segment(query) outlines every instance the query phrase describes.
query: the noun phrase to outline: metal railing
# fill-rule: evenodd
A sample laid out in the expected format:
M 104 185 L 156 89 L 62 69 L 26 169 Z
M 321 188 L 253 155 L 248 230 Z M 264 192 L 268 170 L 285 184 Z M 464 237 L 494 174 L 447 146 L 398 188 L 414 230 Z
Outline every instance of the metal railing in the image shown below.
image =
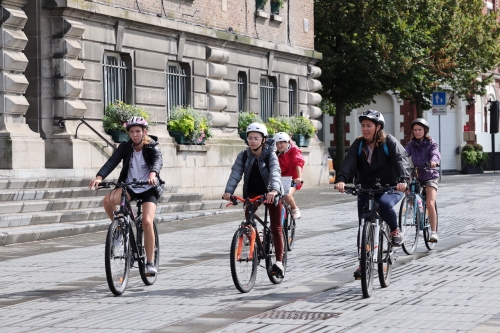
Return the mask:
M 121 58 L 120 56 L 110 55 L 105 55 L 103 65 L 103 71 L 104 103 L 105 107 L 111 103 L 115 103 L 117 100 L 127 102 L 126 96 L 127 90 L 127 73 L 128 69 L 125 62 Z
M 178 106 L 187 106 L 187 75 L 185 70 L 179 65 L 175 64 L 176 65 L 168 65 L 167 80 L 167 91 L 168 111 L 172 110 L 173 107 Z
M 238 83 L 237 81 L 238 87 L 238 112 L 242 112 L 245 111 L 246 90 L 247 83 L 246 82 L 246 75 L 243 73 L 239 73 L 238 76 Z
M 274 114 L 275 89 L 275 86 L 272 80 L 267 77 L 263 77 L 260 81 L 260 86 L 261 108 L 261 119 L 265 122 L 267 122 L 269 118 L 273 116 Z
M 114 144 L 110 143 L 104 136 L 97 131 L 88 123 L 82 118 L 67 118 L 59 120 L 58 125 L 59 127 L 64 128 L 65 126 L 65 121 L 68 120 L 78 120 L 81 122 L 80 123 L 77 127 L 75 133 L 75 138 L 77 138 L 78 132 L 79 127 L 83 124 L 84 124 L 91 130 L 107 143 L 107 146 L 102 147 L 104 148 L 108 147 L 112 147 L 115 152 L 117 149 Z
M 296 85 L 294 81 L 290 81 L 289 86 L 289 91 L 288 89 L 289 97 L 289 102 L 288 100 L 289 106 L 289 116 L 293 116 L 295 115 L 295 111 L 296 91 Z

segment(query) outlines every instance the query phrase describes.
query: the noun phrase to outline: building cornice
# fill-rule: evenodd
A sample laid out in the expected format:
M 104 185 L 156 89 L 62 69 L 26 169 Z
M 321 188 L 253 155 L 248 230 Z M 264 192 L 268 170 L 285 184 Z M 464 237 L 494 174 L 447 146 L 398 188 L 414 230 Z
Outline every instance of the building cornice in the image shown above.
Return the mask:
M 241 44 L 267 51 L 281 52 L 307 58 L 318 60 L 322 60 L 322 54 L 314 50 L 264 40 L 207 27 L 179 21 L 172 19 L 141 13 L 126 9 L 83 0 L 46 0 L 43 7 L 52 8 L 71 9 L 86 12 L 85 16 L 88 17 L 89 12 L 98 16 L 103 16 L 117 20 L 124 20 L 129 22 L 128 26 L 143 25 L 149 26 L 149 30 L 153 27 L 159 30 L 171 30 L 183 32 L 199 37 L 213 39 L 222 40 L 235 45 Z

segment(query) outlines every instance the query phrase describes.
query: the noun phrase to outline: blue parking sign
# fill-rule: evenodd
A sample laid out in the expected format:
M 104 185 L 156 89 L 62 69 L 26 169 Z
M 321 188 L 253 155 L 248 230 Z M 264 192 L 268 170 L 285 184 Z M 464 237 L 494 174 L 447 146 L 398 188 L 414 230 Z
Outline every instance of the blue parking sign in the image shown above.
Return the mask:
M 432 95 L 432 105 L 435 106 L 446 106 L 446 92 L 434 92 Z

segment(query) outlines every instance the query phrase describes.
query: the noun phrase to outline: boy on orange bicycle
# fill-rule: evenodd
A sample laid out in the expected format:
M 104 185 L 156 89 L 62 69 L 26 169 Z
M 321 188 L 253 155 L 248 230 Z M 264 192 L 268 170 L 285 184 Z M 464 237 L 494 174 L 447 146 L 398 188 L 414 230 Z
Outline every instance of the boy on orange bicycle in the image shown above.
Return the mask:
M 260 195 L 265 194 L 266 198 L 264 202 L 268 207 L 272 232 L 275 244 L 276 254 L 276 262 L 273 266 L 272 273 L 283 278 L 284 271 L 283 261 L 284 243 L 281 220 L 282 204 L 278 197 L 283 193 L 281 178 L 281 171 L 279 165 L 278 159 L 275 153 L 274 139 L 267 139 L 268 134 L 265 125 L 260 123 L 252 123 L 247 127 L 246 132 L 249 147 L 238 154 L 236 160 L 231 169 L 231 173 L 228 180 L 223 198 L 228 201 L 244 175 L 243 194 L 243 198 L 252 198 Z
M 276 144 L 278 160 L 280 165 L 283 185 L 285 191 L 283 199 L 291 206 L 293 219 L 299 219 L 301 215 L 293 197 L 294 192 L 301 187 L 302 181 L 302 169 L 305 163 L 305 161 L 302 155 L 302 151 L 296 146 L 291 143 L 290 136 L 287 133 L 281 132 L 275 134 L 273 138 Z M 296 187 L 291 187 L 291 180 L 294 180 Z

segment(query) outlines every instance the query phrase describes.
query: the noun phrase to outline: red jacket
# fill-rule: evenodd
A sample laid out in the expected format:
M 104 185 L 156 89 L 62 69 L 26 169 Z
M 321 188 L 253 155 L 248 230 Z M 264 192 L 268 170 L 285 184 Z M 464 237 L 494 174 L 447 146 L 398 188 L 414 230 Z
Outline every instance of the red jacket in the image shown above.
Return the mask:
M 297 178 L 296 170 L 296 166 L 303 168 L 305 161 L 302 155 L 302 151 L 297 147 L 292 144 L 291 143 L 291 147 L 287 151 L 283 153 L 279 153 L 278 158 L 281 170 L 281 175 L 285 177 L 293 177 L 293 179 Z

